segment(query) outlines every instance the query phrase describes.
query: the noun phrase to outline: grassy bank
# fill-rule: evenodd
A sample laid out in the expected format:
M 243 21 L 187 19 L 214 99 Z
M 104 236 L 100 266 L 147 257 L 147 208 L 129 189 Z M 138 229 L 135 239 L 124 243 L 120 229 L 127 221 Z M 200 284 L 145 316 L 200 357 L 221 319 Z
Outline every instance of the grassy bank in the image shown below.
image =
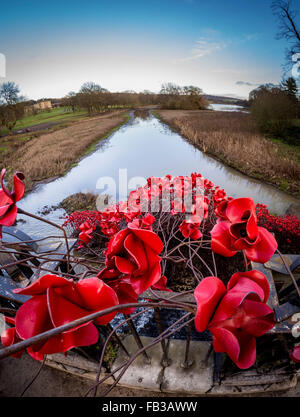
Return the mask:
M 54 125 L 75 122 L 88 117 L 87 111 L 83 110 L 77 110 L 74 112 L 70 111 L 70 109 L 66 107 L 61 107 L 48 110 L 42 111 L 36 114 L 30 114 L 26 116 L 22 119 L 18 120 L 12 132 L 14 132 L 31 127 L 37 125 L 45 125 L 46 128 L 49 128 Z M 8 130 L 6 128 L 2 128 L 0 131 L 1 136 L 8 134 Z
M 233 112 L 187 111 L 179 111 L 159 110 L 154 114 L 177 131 L 196 147 L 203 151 L 216 157 L 228 165 L 254 178 L 271 183 L 279 188 L 300 198 L 300 151 L 298 147 L 280 143 L 268 139 L 259 133 L 249 114 Z
M 69 126 L 49 133 L 37 132 L 25 135 L 18 135 L 11 137 L 1 138 L 2 142 L 0 148 L 1 154 L 1 168 L 6 167 L 8 171 L 8 178 L 11 180 L 13 172 L 17 170 L 22 171 L 25 175 L 26 191 L 30 191 L 36 182 L 63 175 L 73 166 L 79 161 L 81 157 L 95 150 L 99 141 L 107 136 L 117 129 L 128 120 L 128 116 L 123 110 L 85 119 L 79 122 L 73 123 Z

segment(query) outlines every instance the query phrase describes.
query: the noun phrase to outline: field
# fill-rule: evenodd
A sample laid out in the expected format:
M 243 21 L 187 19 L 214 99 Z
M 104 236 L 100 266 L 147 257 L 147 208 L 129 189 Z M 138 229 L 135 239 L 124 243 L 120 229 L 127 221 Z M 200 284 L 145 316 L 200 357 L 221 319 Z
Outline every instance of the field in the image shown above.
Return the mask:
M 48 133 L 41 131 L 23 135 L 19 135 L 7 136 L 0 138 L 0 166 L 7 168 L 10 181 L 12 177 L 12 173 L 18 170 L 23 172 L 25 176 L 26 191 L 31 190 L 36 182 L 63 175 L 70 167 L 74 166 L 81 157 L 94 150 L 99 140 L 107 135 L 126 121 L 128 117 L 124 111 L 117 111 L 88 118 L 75 122 L 64 128 L 60 125 Z
M 66 107 L 60 107 L 49 110 L 42 111 L 36 114 L 30 114 L 26 116 L 22 119 L 18 120 L 13 130 L 15 132 L 33 126 L 39 127 L 40 124 L 42 128 L 49 127 L 62 123 L 72 122 L 77 121 L 87 116 L 87 112 L 84 110 L 78 110 L 74 112 L 70 111 L 70 109 Z M 8 134 L 8 130 L 5 127 L 0 130 L 0 136 Z
M 223 162 L 254 178 L 274 184 L 282 190 L 300 197 L 300 152 L 299 147 L 285 144 L 278 140 L 272 140 L 265 137 L 257 130 L 249 114 L 237 112 L 187 111 L 158 110 L 157 113 L 161 120 L 168 124 L 182 135 L 197 148 L 216 157 Z

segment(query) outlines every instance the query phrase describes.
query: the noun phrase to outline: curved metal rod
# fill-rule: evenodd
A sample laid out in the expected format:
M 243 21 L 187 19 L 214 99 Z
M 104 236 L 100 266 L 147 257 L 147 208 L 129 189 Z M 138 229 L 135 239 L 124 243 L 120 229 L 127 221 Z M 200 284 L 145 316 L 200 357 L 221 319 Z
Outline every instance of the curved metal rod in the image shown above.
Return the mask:
M 110 313 L 116 312 L 121 309 L 136 307 L 148 307 L 153 307 L 158 305 L 162 305 L 166 308 L 182 308 L 182 306 L 175 303 L 171 303 L 167 304 L 164 300 L 163 302 L 156 303 L 158 302 L 142 303 L 130 303 L 121 305 L 117 305 L 106 309 L 101 311 L 95 312 L 88 315 L 72 321 L 60 326 L 55 328 L 39 334 L 7 347 L 0 349 L 0 360 L 12 354 L 25 349 L 37 343 L 45 341 L 52 337 L 88 322 L 96 319 Z M 185 310 L 194 313 L 196 309 L 190 306 L 186 306 Z

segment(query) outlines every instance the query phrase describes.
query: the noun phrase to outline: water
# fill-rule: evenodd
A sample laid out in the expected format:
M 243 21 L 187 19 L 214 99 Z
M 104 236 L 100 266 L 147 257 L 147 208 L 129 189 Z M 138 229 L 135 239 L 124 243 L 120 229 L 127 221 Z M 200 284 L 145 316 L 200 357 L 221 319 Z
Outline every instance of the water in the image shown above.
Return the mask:
M 248 111 L 243 106 L 232 104 L 231 105 L 225 104 L 216 104 L 214 103 L 209 105 L 209 108 L 214 110 L 217 111 L 237 112 L 236 111 L 244 112 L 248 113 Z
M 146 119 L 132 117 L 131 121 L 106 139 L 100 142 L 97 150 L 83 159 L 63 177 L 39 186 L 17 204 L 22 208 L 33 213 L 37 213 L 45 206 L 57 205 L 66 197 L 74 193 L 90 191 L 96 193 L 109 192 L 113 189 L 96 189 L 97 180 L 102 177 L 111 177 L 119 187 L 119 169 L 127 170 L 128 181 L 131 181 L 129 190 L 134 189 L 139 185 L 145 184 L 147 178 L 151 176 L 178 175 L 188 175 L 196 171 L 226 190 L 227 194 L 233 197 L 250 197 L 256 202 L 267 204 L 272 212 L 282 215 L 291 204 L 299 207 L 299 200 L 270 186 L 248 177 L 228 167 L 211 157 L 206 155 L 189 144 L 178 134 L 162 123 L 152 115 Z M 58 233 L 52 227 L 24 216 L 25 223 L 18 227 L 32 236 L 39 236 L 51 233 Z M 61 208 L 43 216 L 62 225 L 65 213 Z M 132 183 L 133 177 L 140 177 L 139 181 Z

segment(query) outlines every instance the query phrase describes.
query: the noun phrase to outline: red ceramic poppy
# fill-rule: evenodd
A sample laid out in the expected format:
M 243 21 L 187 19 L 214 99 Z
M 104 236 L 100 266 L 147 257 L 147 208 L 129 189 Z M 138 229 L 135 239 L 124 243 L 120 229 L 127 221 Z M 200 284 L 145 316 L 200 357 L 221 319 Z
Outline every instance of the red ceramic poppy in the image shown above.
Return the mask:
M 106 254 L 106 267 L 97 276 L 102 279 L 121 278 L 129 279 L 132 287 L 138 296 L 140 294 L 160 280 L 161 274 L 161 267 L 160 265 L 161 259 L 158 255 L 163 250 L 163 245 L 161 240 L 156 233 L 153 232 L 148 225 L 144 228 L 138 227 L 138 223 L 134 222 L 128 224 L 127 228 L 122 230 L 112 237 L 109 242 Z
M 186 238 L 190 238 L 193 240 L 198 240 L 202 235 L 201 231 L 199 229 L 201 223 L 200 221 L 196 222 L 185 220 L 180 224 L 179 229 L 184 237 Z
M 4 183 L 4 178 L 6 171 L 4 167 L 1 172 L 0 180 L 1 184 L 0 195 L 0 226 L 11 226 L 15 223 L 17 215 L 17 209 L 16 202 L 20 200 L 24 196 L 25 186 L 23 181 L 25 176 L 20 172 L 16 172 L 14 175 L 14 188 L 12 192 L 7 189 Z M 0 232 L 0 238 L 1 236 L 1 230 Z
M 213 251 L 227 257 L 233 256 L 240 250 L 244 250 L 248 259 L 255 262 L 265 263 L 272 257 L 277 247 L 277 242 L 271 233 L 264 228 L 257 226 L 257 220 L 254 202 L 248 198 L 241 198 L 221 203 L 222 207 L 218 210 L 223 221 L 218 222 L 211 231 L 212 242 L 211 247 Z
M 247 273 L 237 273 L 232 276 L 226 288 L 220 279 L 216 277 L 208 277 L 202 280 L 196 289 L 194 294 L 197 302 L 197 312 L 195 318 L 195 326 L 197 330 L 201 332 L 207 329 L 213 334 L 213 345 L 216 352 L 226 352 L 235 364 L 242 369 L 246 369 L 252 366 L 256 359 L 256 337 L 261 336 L 274 327 L 275 322 L 273 310 L 268 307 L 265 303 L 269 295 L 269 291 L 267 279 L 258 271 L 250 271 Z
M 102 281 L 95 277 L 84 279 L 75 284 L 72 280 L 68 280 L 58 276 L 49 274 L 42 277 L 28 287 L 14 290 L 16 293 L 33 296 L 18 309 L 15 319 L 15 331 L 18 338 L 24 340 L 39 334 L 95 312 L 100 311 L 118 304 L 118 299 L 116 294 L 113 289 L 108 286 Z M 65 352 L 76 346 L 86 346 L 96 343 L 98 339 L 98 331 L 91 320 L 68 331 L 52 337 L 45 341 L 36 344 L 27 349 L 28 353 L 35 359 L 42 360 L 45 354 Z M 116 313 L 114 312 L 94 320 L 95 324 L 103 325 L 112 320 Z M 10 343 L 11 339 L 8 337 L 5 343 Z
M 81 233 L 79 235 L 79 239 L 80 243 L 79 247 L 82 247 L 89 243 L 92 240 L 93 236 L 92 236 L 94 229 L 95 228 L 88 223 L 89 222 L 85 222 L 79 226 L 79 228 L 81 231 Z

